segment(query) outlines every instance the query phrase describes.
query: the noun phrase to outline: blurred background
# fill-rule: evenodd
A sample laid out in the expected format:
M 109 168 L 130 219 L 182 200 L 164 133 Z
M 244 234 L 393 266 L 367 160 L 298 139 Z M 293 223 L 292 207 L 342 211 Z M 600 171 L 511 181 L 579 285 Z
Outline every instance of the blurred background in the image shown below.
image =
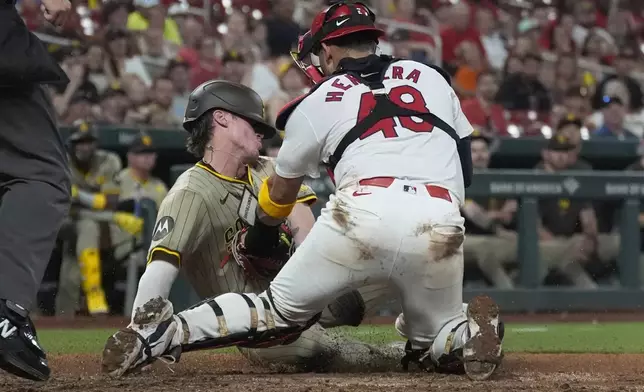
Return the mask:
M 467 292 L 487 291 L 515 297 L 514 310 L 546 310 L 569 306 L 576 309 L 633 308 L 642 297 L 640 228 L 644 223 L 638 202 L 644 195 L 640 171 L 644 170 L 644 118 L 642 86 L 644 79 L 644 1 L 630 0 L 366 0 L 388 35 L 379 43 L 381 53 L 438 65 L 449 71 L 464 112 L 476 129 L 472 146 L 474 166 L 484 174 L 463 207 L 468 234 L 465 244 Z M 212 78 L 240 82 L 256 90 L 266 102 L 266 114 L 272 122 L 279 108 L 308 89 L 308 80 L 293 64 L 288 54 L 314 17 L 328 2 L 317 0 L 72 0 L 75 11 L 63 28 L 53 29 L 41 16 L 39 0 L 19 0 L 18 7 L 29 28 L 41 38 L 72 80 L 64 89 L 50 91 L 65 137 L 82 132 L 81 127 L 96 127 L 95 136 L 70 143 L 70 154 L 76 154 L 87 141 L 90 153 L 111 153 L 121 161 L 114 174 L 133 173 L 143 184 L 153 177 L 168 189 L 178 174 L 195 161 L 184 151 L 185 133 L 180 126 L 189 93 L 194 87 Z M 100 232 L 95 240 L 103 258 L 103 280 L 112 314 L 123 314 L 145 264 L 146 241 L 134 241 L 124 254 Z M 79 248 L 73 244 L 78 233 L 66 232 L 53 256 L 39 296 L 42 314 L 56 314 L 56 299 L 63 281 L 73 273 L 60 265 L 66 254 L 78 259 Z M 325 175 L 309 181 L 321 198 L 314 208 L 319 213 L 334 185 Z M 275 156 L 282 140 L 276 137 L 265 144 L 265 154 Z M 66 316 L 86 311 L 82 302 Z M 560 289 L 571 295 L 581 293 L 587 296 L 561 297 Z M 503 176 L 509 168 L 519 177 Z M 177 291 L 189 291 L 189 287 L 178 285 Z M 96 189 L 109 186 L 99 181 Z

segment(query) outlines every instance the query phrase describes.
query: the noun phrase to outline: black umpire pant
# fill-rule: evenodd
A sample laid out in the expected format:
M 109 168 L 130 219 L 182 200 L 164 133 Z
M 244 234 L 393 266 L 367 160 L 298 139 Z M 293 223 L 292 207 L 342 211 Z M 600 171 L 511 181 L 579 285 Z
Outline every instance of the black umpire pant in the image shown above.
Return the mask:
M 71 186 L 64 144 L 51 115 L 52 108 L 42 88 L 38 85 L 29 88 L 13 89 L 0 88 L 0 298 L 10 300 L 28 309 L 32 308 L 55 243 L 58 232 L 68 212 Z
M 32 308 L 43 276 L 52 252 L 59 229 L 69 210 L 71 184 L 66 153 L 62 139 L 56 127 L 54 110 L 41 83 L 66 82 L 66 77 L 37 38 L 29 33 L 10 2 L 1 2 L 0 7 L 0 299 L 10 300 L 28 309 Z

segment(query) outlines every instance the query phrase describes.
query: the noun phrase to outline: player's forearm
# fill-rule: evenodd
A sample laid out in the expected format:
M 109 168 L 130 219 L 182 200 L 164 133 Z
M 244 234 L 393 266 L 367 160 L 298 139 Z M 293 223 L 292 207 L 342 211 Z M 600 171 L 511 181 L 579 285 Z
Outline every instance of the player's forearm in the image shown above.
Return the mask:
M 144 273 L 141 277 L 133 306 L 133 310 L 143 305 L 151 299 L 158 297 L 167 299 L 173 284 L 179 273 L 179 268 L 173 264 L 159 260 L 154 260 L 148 264 Z
M 296 245 L 299 246 L 304 240 L 310 231 L 315 221 L 315 218 L 311 209 L 308 205 L 301 203 L 297 203 L 293 210 L 287 219 L 289 227 Z
M 79 209 L 77 215 L 81 218 L 90 219 L 94 221 L 107 222 L 112 222 L 115 214 L 111 211 L 100 211 L 84 209 Z

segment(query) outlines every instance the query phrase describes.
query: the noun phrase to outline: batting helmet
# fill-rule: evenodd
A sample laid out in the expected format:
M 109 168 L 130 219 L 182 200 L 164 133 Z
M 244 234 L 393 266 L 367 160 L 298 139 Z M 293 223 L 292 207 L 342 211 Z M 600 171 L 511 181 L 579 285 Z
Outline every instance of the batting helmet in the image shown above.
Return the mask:
M 317 14 L 312 23 L 310 31 L 310 39 L 305 34 L 300 42 L 299 53 L 300 59 L 312 52 L 318 51 L 321 43 L 355 33 L 362 32 L 369 32 L 373 33 L 376 39 L 382 37 L 385 33 L 383 30 L 375 26 L 375 14 L 364 4 L 360 2 L 347 0 L 337 2 Z
M 258 132 L 262 134 L 264 138 L 270 138 L 275 135 L 276 129 L 265 120 L 265 111 L 263 102 L 260 96 L 253 90 L 243 85 L 237 83 L 221 80 L 215 80 L 206 82 L 195 88 L 190 95 L 183 122 L 183 126 L 186 131 L 191 132 L 191 124 L 210 109 L 219 109 L 227 111 L 247 120 L 254 128 Z
M 71 144 L 86 141 L 98 141 L 98 132 L 94 124 L 91 123 L 84 120 L 78 120 L 73 123 L 73 131 L 69 136 L 67 140 L 69 144 Z

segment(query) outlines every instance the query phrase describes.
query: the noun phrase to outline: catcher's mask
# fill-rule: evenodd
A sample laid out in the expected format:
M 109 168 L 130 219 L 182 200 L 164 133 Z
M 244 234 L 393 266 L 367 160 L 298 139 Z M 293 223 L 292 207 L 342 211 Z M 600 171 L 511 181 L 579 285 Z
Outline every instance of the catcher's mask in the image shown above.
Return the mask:
M 293 51 L 291 55 L 296 63 L 314 83 L 318 83 L 324 76 L 318 56 L 322 43 L 334 39 L 360 32 L 371 32 L 377 40 L 385 34 L 383 30 L 375 26 L 375 14 L 363 3 L 355 1 L 345 0 L 334 4 L 317 14 L 312 23 L 311 29 L 299 38 L 297 51 Z

